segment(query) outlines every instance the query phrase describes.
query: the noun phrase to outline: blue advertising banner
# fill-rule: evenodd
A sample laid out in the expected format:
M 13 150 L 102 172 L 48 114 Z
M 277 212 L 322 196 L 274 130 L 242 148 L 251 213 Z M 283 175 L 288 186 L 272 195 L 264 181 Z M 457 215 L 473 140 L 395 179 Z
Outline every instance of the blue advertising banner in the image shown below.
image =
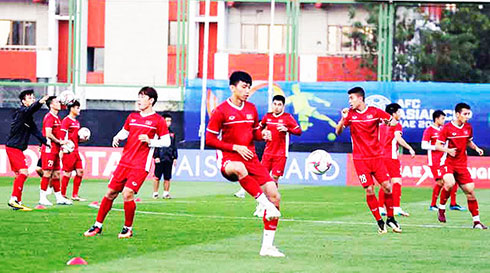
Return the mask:
M 345 185 L 347 177 L 347 154 L 331 154 L 334 161 L 330 170 L 321 176 L 315 175 L 307 170 L 305 161 L 309 153 L 290 152 L 288 158 L 283 177 L 279 180 L 281 184 L 299 184 L 322 185 Z M 222 176 L 216 161 L 216 152 L 213 150 L 203 150 L 205 151 L 186 149 L 179 149 L 179 158 L 177 162 L 177 166 L 173 169 L 173 180 L 180 181 L 227 181 Z
M 355 86 L 362 86 L 366 91 L 366 102 L 370 105 L 384 109 L 386 105 L 392 102 L 398 102 L 403 108 L 402 125 L 404 129 L 404 137 L 409 142 L 420 142 L 425 128 L 430 125 L 433 111 L 440 109 L 447 113 L 447 120 L 451 120 L 454 115 L 453 110 L 456 103 L 465 102 L 472 106 L 473 117 L 470 121 L 474 128 L 475 142 L 481 146 L 490 147 L 490 138 L 485 137 L 490 128 L 490 84 L 436 83 L 417 83 L 395 82 L 390 83 L 374 82 L 330 82 L 308 83 L 278 82 L 274 84 L 274 94 L 280 94 L 286 96 L 286 112 L 292 113 L 303 129 L 303 133 L 300 137 L 292 136 L 290 142 L 313 143 L 319 143 L 329 141 L 350 142 L 350 136 L 347 132 L 338 137 L 334 134 L 336 122 L 340 119 L 340 110 L 348 106 L 347 90 Z M 187 141 L 199 141 L 198 131 L 199 127 L 201 98 L 201 80 L 193 80 L 188 82 L 185 98 L 185 135 Z M 209 80 L 206 104 L 207 119 L 214 108 L 231 95 L 227 81 Z M 260 116 L 266 114 L 268 105 L 267 82 L 254 82 L 249 100 L 256 105 Z

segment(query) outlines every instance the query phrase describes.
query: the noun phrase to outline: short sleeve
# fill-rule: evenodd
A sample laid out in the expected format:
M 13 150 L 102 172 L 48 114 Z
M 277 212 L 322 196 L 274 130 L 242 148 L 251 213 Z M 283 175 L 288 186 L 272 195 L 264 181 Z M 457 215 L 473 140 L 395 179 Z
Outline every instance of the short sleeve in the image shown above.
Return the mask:
M 130 114 L 127 118 L 124 124 L 123 128 L 127 131 L 131 130 L 130 129 L 130 124 L 129 126 L 130 122 L 131 119 L 132 115 L 132 114 Z
M 352 112 L 353 111 L 349 110 L 347 116 L 344 120 L 344 126 L 346 127 L 350 125 L 351 123 L 352 116 Z
M 402 134 L 403 129 L 401 124 L 399 121 L 395 127 L 394 131 L 397 132 L 401 132 Z
M 258 112 L 256 108 L 257 107 L 253 107 L 254 113 L 254 127 L 253 125 L 254 130 L 260 129 L 261 125 L 260 126 Z
M 165 135 L 169 134 L 169 131 L 164 118 L 162 117 L 160 117 L 157 127 L 157 134 L 160 138 L 161 137 Z
M 288 122 L 288 129 L 294 129 L 300 126 L 298 124 L 292 115 L 289 115 Z
M 49 116 L 45 119 L 44 124 L 43 123 L 44 128 L 53 128 L 54 126 L 54 119 L 50 113 Z
M 426 141 L 429 142 L 431 140 L 430 129 L 428 128 L 425 130 L 424 130 L 422 138 L 422 141 Z
M 386 112 L 378 108 L 375 108 L 377 113 L 377 117 L 382 120 L 391 120 L 392 118 L 392 116 Z
M 61 125 L 61 130 L 66 131 L 70 130 L 69 129 L 69 125 L 68 118 L 67 120 L 66 118 L 62 120 Z
M 469 141 L 472 141 L 473 139 L 473 131 L 472 126 L 469 126 Z
M 438 141 L 445 143 L 447 139 L 448 130 L 446 129 L 449 127 L 445 126 L 444 126 L 441 131 L 438 137 Z
M 220 108 L 215 108 L 211 115 L 209 122 L 208 121 L 207 131 L 214 134 L 219 135 L 224 121 L 223 114 L 219 109 Z
M 267 123 L 267 116 L 269 115 L 265 114 L 259 124 L 261 128 L 262 126 L 263 128 L 266 127 Z

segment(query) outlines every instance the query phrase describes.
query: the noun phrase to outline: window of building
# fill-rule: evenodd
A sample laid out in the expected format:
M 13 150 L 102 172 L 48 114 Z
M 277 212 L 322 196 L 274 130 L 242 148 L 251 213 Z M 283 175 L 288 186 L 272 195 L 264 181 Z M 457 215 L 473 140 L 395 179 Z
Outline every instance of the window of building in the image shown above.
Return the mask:
M 90 72 L 103 72 L 104 70 L 104 48 L 100 48 L 88 47 L 87 50 L 87 71 Z
M 357 53 L 357 54 L 362 52 L 362 48 L 355 43 L 353 39 L 349 38 L 349 35 L 354 29 L 350 26 L 328 25 L 327 44 L 327 49 L 330 54 L 345 53 Z M 367 29 L 363 31 L 369 32 L 371 30 Z
M 16 45 L 20 46 L 29 45 L 36 45 L 36 23 L 31 21 L 20 21 L 0 20 L 0 46 L 11 45 Z
M 286 46 L 286 37 L 287 29 L 285 25 L 275 25 L 271 30 L 270 25 L 246 24 L 242 24 L 241 29 L 241 49 L 247 51 L 262 52 L 266 53 L 269 49 L 269 37 L 272 36 L 272 48 L 274 52 L 285 52 Z

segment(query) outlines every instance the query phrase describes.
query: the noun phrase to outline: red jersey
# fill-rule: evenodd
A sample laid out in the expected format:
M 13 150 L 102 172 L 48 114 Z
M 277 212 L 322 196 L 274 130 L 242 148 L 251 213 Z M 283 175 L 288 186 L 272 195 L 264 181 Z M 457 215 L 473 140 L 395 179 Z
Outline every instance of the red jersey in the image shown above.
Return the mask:
M 433 125 L 431 125 L 424 130 L 422 140 L 427 142 L 431 145 L 435 145 L 440 134 L 441 128 L 436 127 Z M 440 151 L 434 150 L 428 150 L 428 165 L 431 166 L 437 166 L 444 165 L 445 155 L 443 159 L 443 155 L 446 153 Z
M 52 129 L 52 133 L 56 138 L 60 140 L 62 139 L 61 132 L 61 122 L 58 116 L 50 112 L 49 112 L 44 116 L 43 121 L 43 128 L 42 132 L 44 137 L 46 137 L 46 128 L 50 128 Z M 47 145 L 43 145 L 41 151 L 43 153 L 51 153 L 55 154 L 59 153 L 60 149 L 60 145 L 51 141 L 48 137 L 47 140 L 47 144 L 51 146 L 49 148 Z
M 402 127 L 400 123 L 399 123 L 395 126 L 390 126 L 385 124 L 381 124 L 380 127 L 380 141 L 383 148 L 383 156 L 384 158 L 393 159 L 398 159 L 398 153 L 399 145 L 395 137 L 395 133 L 398 132 L 402 133 Z
M 212 114 L 207 127 L 207 131 L 215 135 L 221 135 L 221 141 L 215 144 L 212 138 L 206 137 L 207 144 L 222 151 L 224 158 L 225 156 L 238 154 L 232 150 L 233 144 L 246 146 L 251 151 L 255 154 L 254 137 L 256 130 L 260 129 L 257 110 L 254 104 L 245 101 L 240 108 L 237 106 L 228 99 L 216 107 Z
M 69 140 L 70 140 L 75 144 L 75 148 L 74 151 L 78 151 L 78 143 L 79 141 L 78 132 L 80 128 L 80 124 L 78 120 L 73 118 L 68 115 L 63 119 L 61 123 L 61 127 L 62 135 L 63 135 L 62 139 Z
M 459 166 L 467 166 L 467 158 L 466 149 L 468 142 L 473 139 L 473 132 L 472 127 L 468 122 L 459 127 L 453 124 L 453 122 L 448 122 L 450 123 L 445 124 L 442 129 L 438 138 L 438 141 L 445 143 L 447 140 L 447 148 L 456 148 L 456 153 L 455 157 L 447 156 L 446 165 Z
M 289 133 L 297 135 L 301 135 L 301 129 L 291 114 L 284 112 L 276 116 L 274 113 L 267 113 L 262 119 L 260 123 L 260 127 L 265 127 L 271 131 L 272 140 L 267 142 L 265 147 L 264 154 L 275 156 L 288 156 L 289 144 Z M 277 126 L 283 125 L 288 128 L 288 132 L 282 132 L 278 131 Z
M 154 112 L 143 116 L 140 112 L 136 112 L 130 114 L 126 120 L 123 128 L 129 132 L 128 138 L 123 150 L 122 156 L 119 165 L 130 168 L 137 169 L 142 169 L 149 171 L 151 165 L 154 148 L 150 148 L 148 143 L 142 142 L 138 139 L 139 135 L 146 134 L 151 139 L 157 139 L 165 135 L 169 134 L 164 118 Z
M 350 109 L 345 120 L 344 126 L 351 126 L 351 136 L 353 148 L 353 159 L 367 159 L 380 158 L 382 155 L 382 150 L 379 139 L 379 126 L 382 121 L 391 120 L 392 117 L 384 111 L 378 108 L 369 106 L 363 112 L 356 110 Z

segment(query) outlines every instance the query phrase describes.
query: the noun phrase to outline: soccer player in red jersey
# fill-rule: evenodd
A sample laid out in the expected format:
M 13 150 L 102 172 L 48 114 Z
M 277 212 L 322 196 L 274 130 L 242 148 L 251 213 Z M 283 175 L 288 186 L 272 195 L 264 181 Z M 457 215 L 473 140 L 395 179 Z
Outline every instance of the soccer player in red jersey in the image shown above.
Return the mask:
M 28 211 L 32 211 L 32 209 L 27 207 L 22 204 L 22 194 L 24 183 L 28 176 L 28 169 L 25 156 L 23 152 L 27 149 L 30 135 L 34 135 L 42 143 L 46 143 L 46 139 L 42 135 L 35 123 L 33 119 L 33 114 L 39 110 L 49 97 L 50 96 L 45 96 L 36 102 L 34 92 L 31 88 L 23 91 L 18 95 L 22 106 L 16 110 L 13 116 L 9 133 L 6 144 L 6 152 L 9 159 L 12 171 L 15 173 L 15 178 L 13 182 L 13 189 L 8 204 L 13 210 Z
M 260 251 L 260 256 L 285 257 L 273 244 L 278 219 L 281 215 L 279 211 L 280 197 L 277 187 L 267 170 L 259 161 L 255 151 L 254 140 L 270 139 L 270 133 L 260 131 L 259 119 L 255 105 L 247 101 L 249 95 L 252 82 L 251 76 L 247 72 L 237 71 L 230 76 L 230 89 L 233 95 L 216 107 L 211 116 L 207 127 L 206 140 L 207 145 L 217 149 L 218 162 L 223 177 L 230 181 L 238 181 L 243 188 L 262 205 L 266 208 L 263 218 L 264 228 L 262 247 Z
M 158 95 L 155 89 L 151 87 L 143 87 L 138 93 L 137 105 L 139 112 L 131 113 L 126 120 L 123 127 L 113 139 L 113 147 L 118 147 L 121 140 L 128 139 L 123 150 L 121 159 L 112 175 L 108 185 L 108 190 L 102 200 L 97 214 L 96 221 L 92 227 L 84 233 L 84 236 L 91 237 L 101 233 L 103 221 L 110 210 L 111 210 L 114 199 L 122 192 L 124 204 L 124 208 L 125 220 L 123 230 L 119 233 L 118 238 L 130 238 L 133 234 L 132 228 L 136 206 L 134 199 L 134 195 L 138 192 L 149 172 L 152 161 L 153 152 L 155 147 L 167 147 L 171 144 L 169 133 L 164 118 L 156 113 L 153 108 L 158 99 Z
M 379 134 L 379 126 L 381 122 L 388 123 L 393 126 L 397 124 L 390 115 L 382 110 L 374 107 L 368 107 L 364 101 L 365 95 L 364 89 L 360 87 L 354 87 L 348 91 L 350 109 L 346 108 L 342 109 L 342 117 L 336 128 L 336 134 L 340 135 L 343 131 L 345 127 L 350 126 L 353 149 L 353 162 L 361 184 L 365 189 L 367 203 L 378 225 L 378 230 L 379 234 L 387 232 L 386 226 L 389 226 L 395 232 L 400 233 L 402 231 L 393 214 L 393 206 L 392 187 L 387 169 L 382 160 L 382 152 L 381 145 L 378 138 Z M 378 202 L 375 193 L 373 176 L 385 191 L 385 205 L 387 212 L 387 219 L 385 224 L 378 209 Z
M 391 115 L 392 118 L 398 122 L 395 126 L 391 126 L 384 124 L 380 124 L 380 140 L 383 152 L 383 161 L 391 178 L 394 214 L 408 217 L 410 214 L 402 210 L 400 205 L 401 201 L 401 196 L 402 178 L 400 169 L 401 167 L 400 160 L 398 155 L 399 145 L 400 145 L 408 150 L 413 158 L 415 157 L 415 152 L 411 146 L 402 138 L 402 126 L 399 122 L 402 116 L 401 107 L 398 103 L 392 103 L 387 105 L 385 109 L 387 113 Z M 381 187 L 379 191 L 379 204 L 381 215 L 387 214 L 384 208 L 384 191 Z
M 83 142 L 88 139 L 79 139 L 78 132 L 80 128 L 80 124 L 77 118 L 80 114 L 80 102 L 75 101 L 67 106 L 69 113 L 62 121 L 61 126 L 62 134 L 64 140 L 69 140 L 73 142 L 75 147 L 73 151 L 62 155 L 63 175 L 61 183 L 61 193 L 66 199 L 66 193 L 68 184 L 71 177 L 72 171 L 77 171 L 73 183 L 72 201 L 87 201 L 84 199 L 80 198 L 78 194 L 83 175 L 83 170 L 82 161 L 78 150 L 79 142 Z
M 470 174 L 467 168 L 467 160 L 466 147 L 473 149 L 482 157 L 485 152 L 477 146 L 473 141 L 473 131 L 472 127 L 468 122 L 471 116 L 471 109 L 469 105 L 465 103 L 458 103 L 455 108 L 456 119 L 444 125 L 441 131 L 436 144 L 436 150 L 444 152 L 448 154 L 445 165 L 441 168 L 443 177 L 444 184 L 441 195 L 438 216 L 439 222 L 446 222 L 445 209 L 445 205 L 450 194 L 451 188 L 457 183 L 466 195 L 468 204 L 468 208 L 473 218 L 473 229 L 487 229 L 487 227 L 481 223 L 478 208 L 478 204 L 474 190 L 474 184 Z M 442 145 L 447 142 L 447 147 Z
M 436 204 L 437 200 L 443 186 L 442 173 L 439 167 L 444 166 L 446 158 L 443 152 L 435 150 L 435 146 L 441 129 L 444 124 L 446 114 L 440 110 L 436 110 L 433 114 L 433 124 L 432 124 L 424 130 L 421 146 L 422 149 L 427 150 L 428 161 L 428 165 L 430 168 L 435 181 L 433 189 L 431 202 L 429 210 L 434 211 L 438 211 L 438 208 Z M 451 191 L 450 198 L 451 201 L 450 206 L 450 210 L 456 210 L 463 211 L 467 209 L 456 203 L 456 194 L 458 187 L 455 183 Z
M 50 111 L 44 116 L 43 123 L 43 134 L 47 139 L 47 145 L 42 145 L 41 152 L 43 176 L 41 179 L 39 205 L 50 206 L 53 204 L 47 199 L 46 189 L 47 190 L 51 179 L 51 181 L 56 199 L 57 204 L 62 205 L 72 205 L 71 201 L 63 197 L 60 190 L 60 147 L 66 143 L 66 142 L 61 135 L 61 122 L 58 116 L 58 113 L 61 108 L 61 104 L 59 100 L 55 95 L 48 98 L 46 103 Z

